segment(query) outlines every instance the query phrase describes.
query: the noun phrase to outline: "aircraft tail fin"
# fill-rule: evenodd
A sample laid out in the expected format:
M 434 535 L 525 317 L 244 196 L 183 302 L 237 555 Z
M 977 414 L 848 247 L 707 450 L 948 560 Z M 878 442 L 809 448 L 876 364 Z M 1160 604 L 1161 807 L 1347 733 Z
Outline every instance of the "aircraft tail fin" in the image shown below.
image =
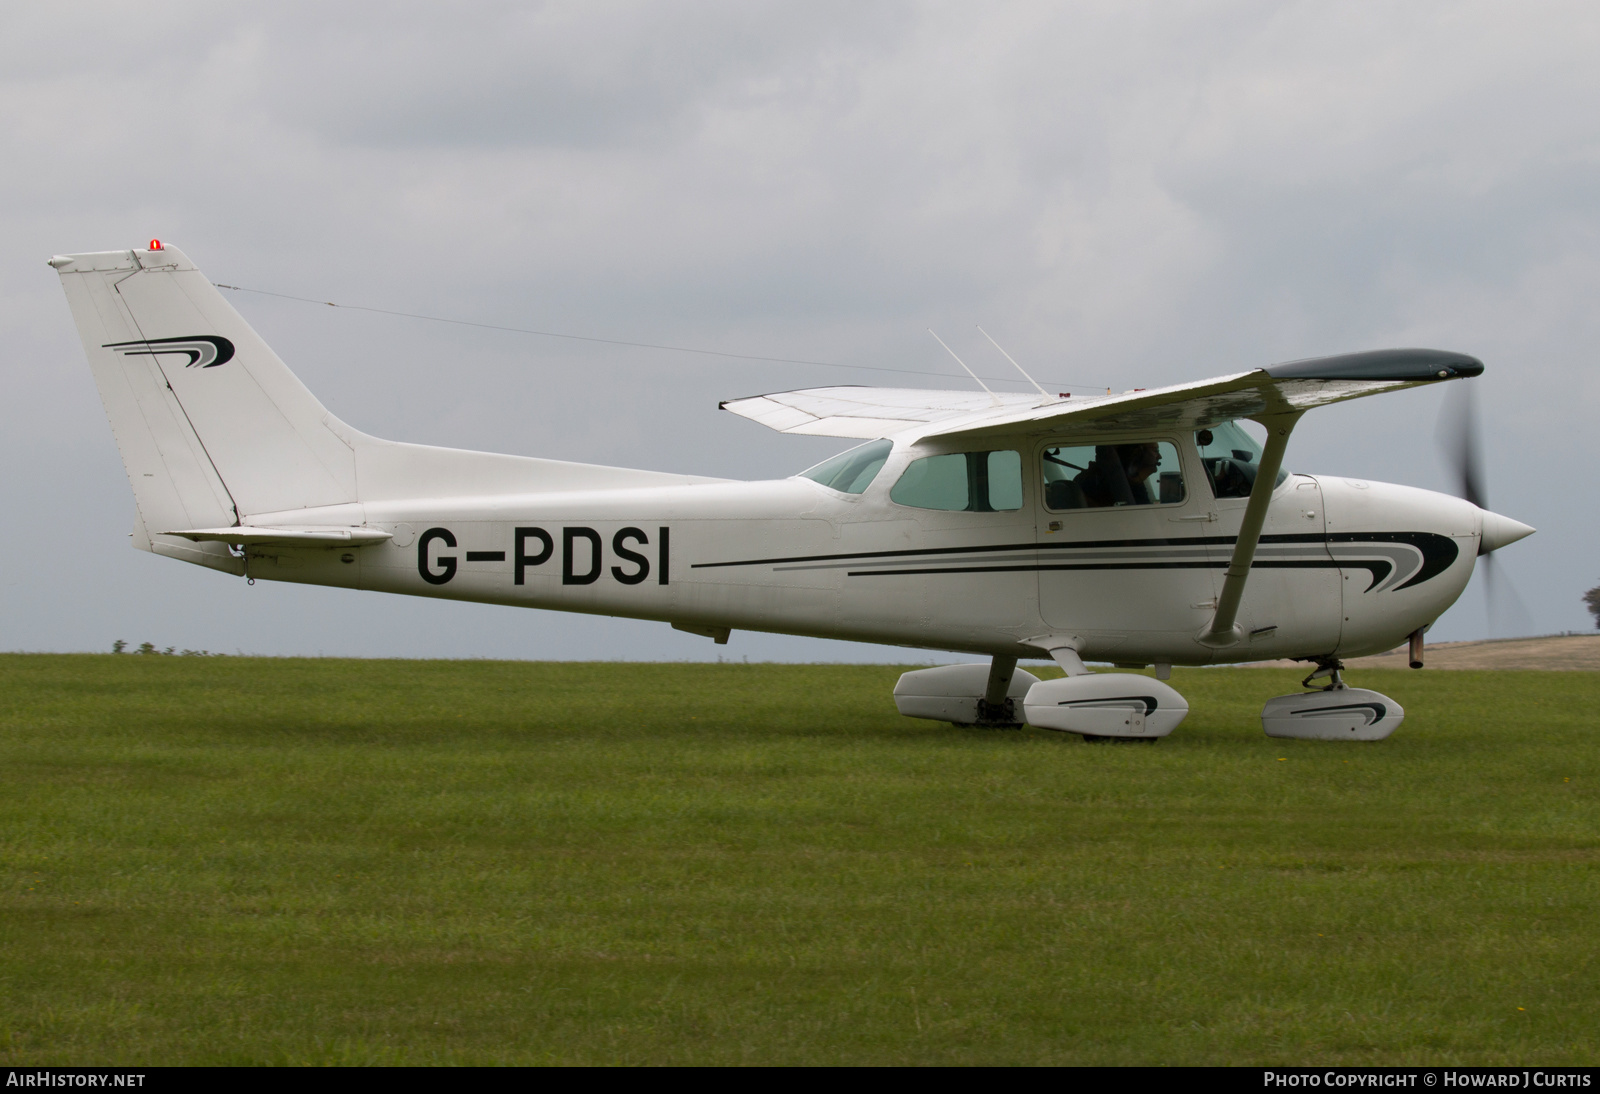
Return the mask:
M 187 258 L 173 248 L 58 256 L 49 263 L 58 271 L 134 491 L 139 517 L 138 546 L 229 570 L 235 568 L 221 544 L 193 544 L 158 535 L 166 530 L 237 525 L 258 514 L 356 502 L 355 433 L 332 416 Z
M 710 482 L 707 478 L 392 442 L 361 433 L 331 415 L 182 252 L 157 246 L 147 249 L 58 256 L 49 263 L 58 271 L 134 491 L 138 513 L 136 547 L 237 573 L 243 569 L 222 541 L 163 533 L 247 526 L 363 526 L 366 505 L 406 499 L 620 489 Z

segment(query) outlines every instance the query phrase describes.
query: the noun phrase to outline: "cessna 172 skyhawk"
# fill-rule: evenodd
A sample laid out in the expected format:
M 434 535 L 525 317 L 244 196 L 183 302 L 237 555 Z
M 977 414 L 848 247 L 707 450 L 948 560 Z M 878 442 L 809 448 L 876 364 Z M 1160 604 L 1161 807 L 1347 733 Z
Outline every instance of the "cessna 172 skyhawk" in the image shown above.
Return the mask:
M 1165 680 L 1171 667 L 1293 657 L 1315 663 L 1326 688 L 1273 699 L 1262 714 L 1269 735 L 1370 741 L 1389 735 L 1404 715 L 1391 698 L 1343 685 L 1340 658 L 1388 650 L 1410 635 L 1418 660 L 1422 633 L 1465 589 L 1477 557 L 1530 534 L 1534 529 L 1455 497 L 1399 486 L 1283 472 L 1285 444 L 1304 411 L 1337 401 L 1482 373 L 1474 357 L 1427 349 L 1383 350 L 1301 361 L 1158 389 L 1085 397 L 834 387 L 731 400 L 723 408 L 783 432 L 859 439 L 867 442 L 787 480 L 741 482 L 390 442 L 358 432 L 329 413 L 182 253 L 152 241 L 150 248 L 54 257 L 136 497 L 135 547 L 240 576 L 655 620 L 723 642 L 737 628 L 967 652 L 991 661 L 907 672 L 894 690 L 902 713 L 965 724 L 1032 725 L 1099 738 L 1160 738 L 1179 725 L 1188 704 Z M 1067 676 L 1042 682 L 1016 663 L 1053 658 Z M 1084 660 L 1157 668 L 1156 675 L 1087 672 Z M 1263 448 L 1238 423 L 1244 419 L 1267 429 Z

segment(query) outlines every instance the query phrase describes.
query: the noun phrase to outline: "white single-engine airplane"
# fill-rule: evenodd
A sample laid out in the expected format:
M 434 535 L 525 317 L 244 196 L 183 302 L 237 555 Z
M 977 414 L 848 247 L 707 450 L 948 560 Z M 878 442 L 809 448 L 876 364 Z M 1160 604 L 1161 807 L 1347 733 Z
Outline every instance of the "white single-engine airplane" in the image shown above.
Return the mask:
M 397 443 L 365 435 L 331 415 L 181 252 L 152 241 L 149 248 L 53 257 L 134 490 L 136 548 L 247 577 L 655 620 L 723 642 L 735 628 L 965 652 L 992 660 L 906 672 L 894 690 L 902 713 L 963 724 L 1036 726 L 1099 738 L 1158 739 L 1187 715 L 1186 700 L 1166 683 L 1170 667 L 1290 658 L 1316 663 L 1305 692 L 1269 701 L 1262 719 L 1270 736 L 1356 740 L 1386 738 L 1404 715 L 1391 698 L 1343 685 L 1340 658 L 1389 650 L 1411 635 L 1413 663 L 1420 664 L 1423 632 L 1465 589 L 1477 557 L 1529 535 L 1534 529 L 1456 497 L 1394 485 L 1281 471 L 1289 433 L 1304 411 L 1332 402 L 1481 374 L 1482 362 L 1460 353 L 1421 349 L 1382 350 L 1300 361 L 1169 387 L 1090 397 L 835 387 L 735 399 L 722 408 L 783 432 L 867 441 L 788 480 L 743 482 Z M 1016 667 L 1024 659 L 1055 660 L 1067 676 L 1045 682 Z M 1156 676 L 1086 671 L 1085 659 L 1156 670 Z M 1238 422 L 1266 427 L 1264 449 Z

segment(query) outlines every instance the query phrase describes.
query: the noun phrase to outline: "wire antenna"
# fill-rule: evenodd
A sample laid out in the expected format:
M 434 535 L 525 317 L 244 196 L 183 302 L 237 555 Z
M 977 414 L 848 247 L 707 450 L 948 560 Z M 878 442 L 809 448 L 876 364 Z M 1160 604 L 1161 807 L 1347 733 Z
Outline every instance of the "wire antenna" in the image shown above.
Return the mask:
M 540 337 L 697 355 L 750 362 L 807 365 L 820 367 L 874 371 L 908 375 L 948 377 L 948 374 L 921 370 L 851 364 L 735 353 L 692 347 L 641 342 L 532 329 L 401 311 L 397 310 L 336 302 L 221 283 L 213 283 L 217 288 L 351 311 L 406 318 L 451 325 L 514 333 Z M 1081 382 L 1063 381 L 1064 386 L 1098 386 Z M 988 378 L 1002 383 L 1004 378 Z
M 1002 403 L 1000 399 L 978 376 L 930 327 L 928 331 L 935 339 L 979 385 L 990 397 L 994 406 L 999 407 Z
M 1015 368 L 1046 398 L 1051 398 L 1050 394 L 1009 355 L 982 327 L 976 327 Z

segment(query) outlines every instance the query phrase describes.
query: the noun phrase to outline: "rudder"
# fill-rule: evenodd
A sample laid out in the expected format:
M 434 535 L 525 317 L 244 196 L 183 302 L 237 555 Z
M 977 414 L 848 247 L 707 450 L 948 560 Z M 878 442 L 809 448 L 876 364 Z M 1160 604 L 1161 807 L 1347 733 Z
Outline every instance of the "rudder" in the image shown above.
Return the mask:
M 153 537 L 164 531 L 248 524 L 252 515 L 346 503 L 356 501 L 354 432 L 332 417 L 180 250 L 161 249 L 60 256 L 50 261 L 59 274 L 134 491 L 141 526 Z M 157 539 L 157 552 L 188 557 L 199 549 L 185 541 Z M 235 568 L 207 550 L 188 560 Z

